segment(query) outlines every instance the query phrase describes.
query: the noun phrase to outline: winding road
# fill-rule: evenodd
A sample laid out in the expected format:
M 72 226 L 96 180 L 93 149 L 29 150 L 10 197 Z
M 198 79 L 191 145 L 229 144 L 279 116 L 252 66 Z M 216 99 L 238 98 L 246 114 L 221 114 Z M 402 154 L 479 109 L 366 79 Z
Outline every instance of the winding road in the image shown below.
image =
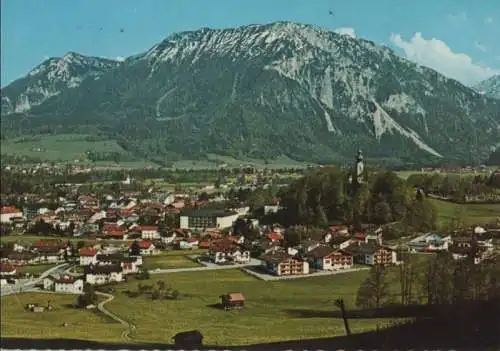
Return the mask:
M 12 285 L 5 285 L 1 287 L 0 292 L 0 296 L 5 296 L 13 294 L 27 291 L 31 291 L 34 289 L 35 285 L 43 281 L 43 279 L 53 273 L 58 272 L 64 271 L 70 264 L 64 263 L 51 268 L 41 274 L 38 278 L 32 279 L 23 279 Z
M 111 318 L 124 326 L 125 328 L 121 335 L 122 339 L 127 340 L 132 340 L 130 334 L 134 333 L 136 329 L 135 325 L 132 324 L 124 320 L 117 315 L 111 312 L 104 307 L 105 304 L 113 300 L 114 296 L 110 294 L 105 293 L 96 291 L 96 294 L 103 296 L 108 298 L 105 300 L 100 302 L 97 307 L 98 310 Z

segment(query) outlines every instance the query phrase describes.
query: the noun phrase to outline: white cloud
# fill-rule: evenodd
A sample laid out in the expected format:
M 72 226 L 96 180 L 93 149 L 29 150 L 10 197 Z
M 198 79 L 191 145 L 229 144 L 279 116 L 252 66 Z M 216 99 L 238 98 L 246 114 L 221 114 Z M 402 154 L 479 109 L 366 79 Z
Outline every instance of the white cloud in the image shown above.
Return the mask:
M 487 25 L 493 24 L 494 21 L 492 17 L 487 17 L 489 18 L 485 18 L 484 23 Z
M 454 53 L 446 43 L 436 38 L 426 39 L 422 37 L 421 33 L 416 33 L 409 41 L 405 40 L 398 34 L 391 34 L 390 41 L 396 46 L 404 50 L 406 57 L 410 60 L 429 67 L 436 70 L 444 75 L 457 80 L 466 85 L 473 85 L 495 74 L 500 73 L 500 70 L 493 69 L 473 62 L 470 56 L 463 53 Z
M 479 42 L 477 41 L 476 40 L 474 44 L 477 50 L 478 49 L 480 51 L 485 52 L 487 51 L 486 47 Z
M 114 59 L 121 62 L 125 60 L 125 58 L 121 56 L 119 56 Z
M 468 21 L 467 20 L 468 18 L 466 12 L 461 12 L 457 14 L 448 14 L 447 17 L 448 20 L 455 23 Z
M 354 28 L 346 27 L 341 27 L 334 30 L 334 32 L 338 34 L 345 35 L 346 35 L 352 38 L 356 38 L 356 36 Z

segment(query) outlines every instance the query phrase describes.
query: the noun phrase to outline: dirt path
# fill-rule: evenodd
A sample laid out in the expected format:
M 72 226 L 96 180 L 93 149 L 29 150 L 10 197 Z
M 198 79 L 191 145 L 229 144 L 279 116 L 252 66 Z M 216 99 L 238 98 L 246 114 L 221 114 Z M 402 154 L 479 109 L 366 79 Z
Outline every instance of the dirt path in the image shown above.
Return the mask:
M 100 311 L 114 320 L 122 324 L 125 328 L 121 335 L 122 339 L 127 340 L 132 340 L 131 333 L 135 332 L 136 326 L 124 320 L 117 315 L 111 312 L 103 306 L 114 299 L 113 295 L 101 292 L 96 292 L 96 294 L 107 297 L 107 299 L 99 303 L 97 307 L 99 311 Z

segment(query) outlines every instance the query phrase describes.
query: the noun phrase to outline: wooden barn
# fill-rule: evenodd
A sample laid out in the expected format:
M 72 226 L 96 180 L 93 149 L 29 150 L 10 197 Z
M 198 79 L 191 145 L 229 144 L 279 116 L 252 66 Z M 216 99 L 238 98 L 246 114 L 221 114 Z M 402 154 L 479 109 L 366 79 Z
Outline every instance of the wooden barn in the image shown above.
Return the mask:
M 222 295 L 220 296 L 221 300 L 221 304 L 224 309 L 229 310 L 235 308 L 242 309 L 244 306 L 245 299 L 242 293 L 230 293 L 228 294 Z

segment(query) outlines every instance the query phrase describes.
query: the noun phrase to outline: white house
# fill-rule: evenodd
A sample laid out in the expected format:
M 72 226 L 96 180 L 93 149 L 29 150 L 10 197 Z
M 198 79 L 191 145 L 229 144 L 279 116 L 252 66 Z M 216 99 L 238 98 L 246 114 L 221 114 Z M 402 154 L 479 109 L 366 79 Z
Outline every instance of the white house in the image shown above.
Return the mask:
M 159 251 L 151 241 L 145 240 L 141 240 L 137 242 L 139 243 L 140 253 L 142 256 L 148 256 L 155 255 L 159 254 Z M 131 243 L 130 248 L 132 245 Z
M 79 262 L 80 266 L 86 266 L 97 263 L 97 256 L 99 252 L 97 249 L 93 248 L 81 248 L 79 251 Z
M 66 276 L 57 277 L 51 276 L 44 278 L 43 282 L 44 290 L 49 290 L 62 293 L 70 293 L 79 294 L 83 292 L 84 281 L 80 278 L 77 278 L 66 275 Z
M 307 257 L 311 267 L 322 270 L 330 270 L 347 269 L 353 267 L 353 256 L 349 253 L 343 250 L 339 249 L 332 248 L 327 246 L 320 246 L 307 253 L 306 256 Z
M 439 251 L 448 250 L 448 249 L 452 242 L 450 236 L 446 237 L 442 238 L 442 237 L 436 234 L 427 233 L 419 236 L 411 240 L 408 244 L 409 249 L 413 252 L 432 251 Z
M 140 231 L 142 240 L 143 239 L 147 239 L 151 240 L 156 239 L 160 239 L 160 235 L 158 229 L 158 227 L 154 225 L 143 225 L 138 228 L 136 228 Z
M 0 265 L 0 275 L 5 276 L 12 276 L 16 275 L 16 267 L 10 264 L 6 264 L 2 263 Z
M 86 282 L 90 284 L 95 285 L 105 284 L 113 282 L 119 282 L 123 280 L 123 268 L 119 265 L 98 265 L 92 266 L 85 266 L 84 269 Z
M 24 213 L 20 210 L 14 207 L 8 206 L 1 208 L 0 217 L 0 222 L 3 223 L 10 223 L 13 218 L 22 218 Z

